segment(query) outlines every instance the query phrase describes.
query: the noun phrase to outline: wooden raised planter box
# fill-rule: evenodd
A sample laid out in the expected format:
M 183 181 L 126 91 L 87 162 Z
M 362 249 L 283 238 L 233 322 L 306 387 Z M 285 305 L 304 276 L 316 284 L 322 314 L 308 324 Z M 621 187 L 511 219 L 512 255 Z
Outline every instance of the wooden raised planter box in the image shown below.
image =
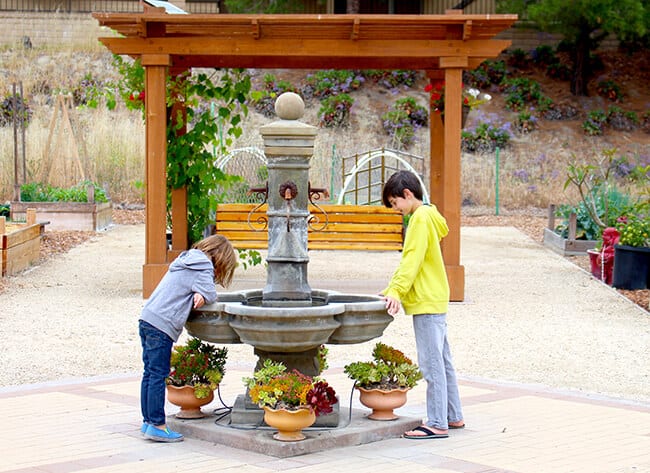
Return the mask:
M 555 205 L 549 206 L 548 225 L 544 230 L 543 241 L 545 246 L 564 256 L 586 255 L 587 251 L 596 247 L 598 241 L 592 240 L 580 240 L 575 238 L 577 225 L 575 214 L 571 214 L 569 218 L 568 238 L 563 237 L 554 232 L 555 224 Z
M 48 230 L 55 231 L 69 230 L 80 231 L 98 231 L 106 229 L 112 222 L 112 206 L 110 201 L 105 203 L 83 202 L 23 202 L 15 201 L 10 204 L 11 220 L 25 220 L 27 208 L 34 208 L 39 220 L 49 222 Z
M 35 223 L 35 212 L 29 212 L 28 223 L 10 222 L 6 222 L 6 217 L 0 217 L 0 237 L 1 241 L 0 256 L 1 276 L 11 276 L 20 272 L 32 265 L 39 259 L 41 236 L 44 231 L 44 227 L 46 223 Z

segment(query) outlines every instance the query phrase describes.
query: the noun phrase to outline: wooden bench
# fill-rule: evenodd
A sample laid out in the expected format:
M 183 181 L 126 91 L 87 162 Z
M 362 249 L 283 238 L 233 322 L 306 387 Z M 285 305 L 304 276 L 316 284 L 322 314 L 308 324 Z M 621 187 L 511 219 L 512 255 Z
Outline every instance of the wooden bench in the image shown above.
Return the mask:
M 320 232 L 310 228 L 308 232 L 308 250 L 367 250 L 372 251 L 401 250 L 403 241 L 401 214 L 385 207 L 365 205 L 329 205 L 325 204 L 321 206 L 327 214 L 327 224 Z M 249 213 L 258 204 L 217 204 L 215 232 L 227 237 L 236 249 L 267 249 L 267 230 L 256 231 L 249 227 Z M 257 222 L 266 218 L 267 205 L 264 205 L 250 216 L 250 222 L 255 229 L 265 228 L 263 224 Z M 310 206 L 310 213 L 319 220 L 312 225 L 319 230 L 325 223 L 325 217 L 317 207 Z

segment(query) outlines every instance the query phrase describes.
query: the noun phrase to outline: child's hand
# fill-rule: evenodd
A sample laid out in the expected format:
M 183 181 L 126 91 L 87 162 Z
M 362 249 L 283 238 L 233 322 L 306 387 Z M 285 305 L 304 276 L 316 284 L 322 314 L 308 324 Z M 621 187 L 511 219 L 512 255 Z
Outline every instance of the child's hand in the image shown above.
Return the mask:
M 193 300 L 193 309 L 197 309 L 201 307 L 205 304 L 205 300 L 203 296 L 199 293 L 194 293 Z
M 394 298 L 389 296 L 384 296 L 384 300 L 386 303 L 386 307 L 388 314 L 392 316 L 396 315 L 399 311 L 401 307 L 400 301 Z

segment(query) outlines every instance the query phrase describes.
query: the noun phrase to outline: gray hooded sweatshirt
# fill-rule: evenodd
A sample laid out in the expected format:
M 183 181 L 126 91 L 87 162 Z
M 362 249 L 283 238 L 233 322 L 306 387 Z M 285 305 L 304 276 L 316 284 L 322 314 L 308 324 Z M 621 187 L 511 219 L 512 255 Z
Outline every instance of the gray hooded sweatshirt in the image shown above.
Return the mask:
M 201 250 L 193 249 L 182 252 L 171 264 L 168 270 L 144 306 L 140 318 L 165 333 L 174 341 L 178 340 L 192 308 L 194 293 L 200 293 L 204 298 L 206 304 L 211 304 L 217 300 L 216 286 L 214 280 L 214 271 L 211 261 Z

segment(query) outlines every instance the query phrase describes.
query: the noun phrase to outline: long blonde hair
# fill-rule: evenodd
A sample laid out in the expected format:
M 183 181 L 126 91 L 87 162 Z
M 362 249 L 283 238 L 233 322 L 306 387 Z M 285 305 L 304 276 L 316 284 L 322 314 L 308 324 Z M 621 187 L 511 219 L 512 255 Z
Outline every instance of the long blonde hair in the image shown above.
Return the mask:
M 238 264 L 238 258 L 234 249 L 228 239 L 221 235 L 216 234 L 205 238 L 195 243 L 192 248 L 200 250 L 204 252 L 212 262 L 214 269 L 214 276 L 216 282 L 225 288 L 231 284 L 235 269 Z

